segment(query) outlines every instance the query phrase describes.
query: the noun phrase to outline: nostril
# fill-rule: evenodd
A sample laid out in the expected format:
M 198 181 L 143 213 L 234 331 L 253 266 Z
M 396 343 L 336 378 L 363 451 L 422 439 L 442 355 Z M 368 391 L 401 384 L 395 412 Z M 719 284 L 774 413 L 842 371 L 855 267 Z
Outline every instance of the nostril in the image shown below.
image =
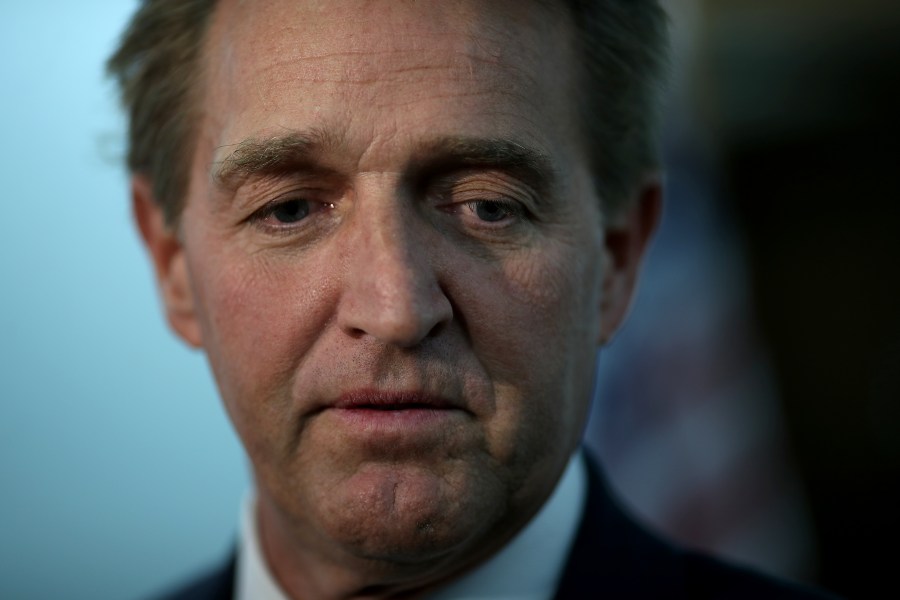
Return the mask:
M 422 289 L 421 280 L 417 286 L 392 287 L 389 294 L 377 286 L 364 286 L 362 281 L 357 281 L 346 289 L 338 308 L 339 323 L 346 334 L 355 339 L 370 336 L 384 343 L 401 347 L 413 347 L 425 339 L 436 337 L 442 333 L 453 318 L 453 308 L 448 298 L 436 284 L 429 285 L 426 289 Z

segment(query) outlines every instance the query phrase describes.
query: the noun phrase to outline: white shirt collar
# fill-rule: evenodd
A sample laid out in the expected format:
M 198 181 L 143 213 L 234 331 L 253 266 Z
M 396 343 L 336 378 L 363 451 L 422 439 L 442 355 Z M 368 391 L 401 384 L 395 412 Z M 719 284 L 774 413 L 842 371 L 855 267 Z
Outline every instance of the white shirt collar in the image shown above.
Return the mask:
M 580 451 L 574 454 L 552 495 L 530 523 L 497 554 L 481 566 L 431 596 L 431 600 L 548 600 L 553 597 L 570 549 L 576 535 L 586 500 L 587 475 L 583 457 Z M 289 600 L 274 579 L 264 559 L 259 543 L 259 534 L 256 522 L 256 494 L 249 493 L 243 502 L 241 524 L 241 542 L 238 549 L 235 600 Z

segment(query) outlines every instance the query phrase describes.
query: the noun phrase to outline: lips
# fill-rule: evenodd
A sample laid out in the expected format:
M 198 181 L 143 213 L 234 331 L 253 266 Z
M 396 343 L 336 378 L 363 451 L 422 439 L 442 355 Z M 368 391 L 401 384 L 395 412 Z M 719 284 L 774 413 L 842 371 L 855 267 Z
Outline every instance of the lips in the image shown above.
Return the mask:
M 448 433 L 469 420 L 471 416 L 461 403 L 442 396 L 419 391 L 389 391 L 368 389 L 344 392 L 322 410 L 323 423 L 333 435 L 340 433 L 343 444 L 359 443 L 361 448 L 372 456 L 389 456 L 395 458 L 405 455 L 412 451 L 418 452 L 429 446 L 438 447 Z
M 343 394 L 332 404 L 332 408 L 347 410 L 393 411 L 422 409 L 429 410 L 444 410 L 460 408 L 459 404 L 443 397 L 423 392 L 409 391 L 394 392 L 379 390 L 355 390 Z

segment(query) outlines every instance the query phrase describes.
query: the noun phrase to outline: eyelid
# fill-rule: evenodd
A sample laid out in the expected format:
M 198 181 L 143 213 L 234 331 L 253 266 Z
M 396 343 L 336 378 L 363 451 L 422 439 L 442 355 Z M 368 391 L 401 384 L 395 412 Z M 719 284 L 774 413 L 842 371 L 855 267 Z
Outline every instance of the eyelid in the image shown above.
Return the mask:
M 313 198 L 314 194 L 310 194 L 305 191 L 296 191 L 286 193 L 267 202 L 252 212 L 244 221 L 266 231 L 281 234 L 287 234 L 309 226 L 307 222 L 320 212 L 334 208 L 334 202 Z M 275 212 L 286 204 L 294 201 L 306 202 L 309 207 L 309 213 L 298 221 L 291 223 L 271 223 L 267 221 Z
M 531 187 L 514 176 L 502 170 L 487 168 L 468 168 L 447 173 L 433 181 L 430 186 L 434 195 L 436 207 L 448 214 L 454 215 L 458 222 L 458 227 L 471 232 L 500 233 L 532 220 L 535 192 Z M 485 219 L 478 215 L 478 209 L 487 203 L 500 207 L 504 214 L 497 220 Z
M 489 169 L 485 170 L 466 169 L 449 175 L 435 184 L 436 195 L 445 203 L 484 200 L 503 202 L 508 201 L 517 204 L 527 211 L 536 206 L 538 197 L 537 192 L 525 182 L 503 171 Z
M 501 205 L 507 210 L 517 216 L 524 217 L 531 214 L 527 201 L 503 191 L 482 186 L 467 190 L 452 189 L 458 186 L 451 186 L 450 189 L 444 190 L 438 195 L 438 206 L 446 210 L 455 211 L 465 206 L 476 207 L 481 203 L 492 203 Z
M 474 198 L 470 200 L 456 201 L 445 204 L 440 207 L 443 211 L 451 215 L 462 230 L 472 233 L 491 234 L 496 234 L 517 229 L 517 227 L 530 220 L 527 209 L 519 202 L 506 198 Z M 498 205 L 504 213 L 498 220 L 485 219 L 478 215 L 478 207 L 485 204 Z

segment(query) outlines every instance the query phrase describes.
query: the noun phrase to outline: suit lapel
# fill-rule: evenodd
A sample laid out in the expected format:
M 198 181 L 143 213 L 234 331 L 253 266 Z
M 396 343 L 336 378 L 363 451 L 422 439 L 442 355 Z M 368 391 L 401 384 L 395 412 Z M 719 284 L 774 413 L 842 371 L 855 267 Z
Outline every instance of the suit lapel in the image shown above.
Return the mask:
M 682 553 L 651 535 L 625 515 L 609 491 L 598 466 L 591 457 L 587 455 L 588 471 L 588 498 L 579 532 L 571 550 L 555 598 L 561 600 L 597 597 L 602 589 L 602 598 L 667 597 L 680 598 L 685 582 Z

